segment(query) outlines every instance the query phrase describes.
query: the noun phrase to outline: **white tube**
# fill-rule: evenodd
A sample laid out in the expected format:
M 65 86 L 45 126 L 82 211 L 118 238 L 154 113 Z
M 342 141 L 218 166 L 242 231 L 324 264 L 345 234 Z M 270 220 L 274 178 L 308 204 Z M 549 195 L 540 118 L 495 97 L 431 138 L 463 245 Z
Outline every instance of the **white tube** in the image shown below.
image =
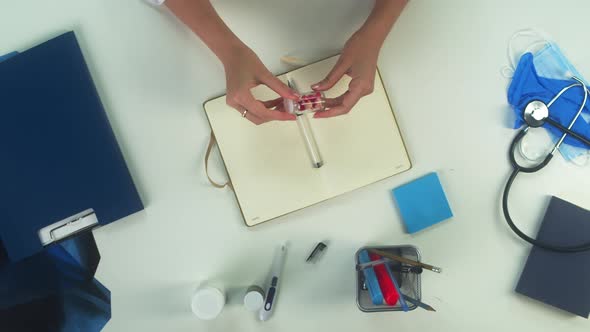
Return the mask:
M 311 161 L 314 168 L 320 168 L 324 163 L 319 150 L 317 143 L 313 134 L 309 120 L 306 114 L 297 115 L 297 123 L 304 141 L 305 146 Z

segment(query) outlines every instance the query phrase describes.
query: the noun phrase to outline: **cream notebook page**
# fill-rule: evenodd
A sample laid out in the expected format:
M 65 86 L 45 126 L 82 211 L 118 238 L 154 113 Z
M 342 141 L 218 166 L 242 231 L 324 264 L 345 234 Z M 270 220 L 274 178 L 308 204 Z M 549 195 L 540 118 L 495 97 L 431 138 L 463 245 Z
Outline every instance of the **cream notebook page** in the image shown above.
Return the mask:
M 208 101 L 204 106 L 207 115 L 246 224 L 252 226 L 309 206 L 386 178 L 409 169 L 411 165 L 379 74 L 377 72 L 373 93 L 361 99 L 348 115 L 326 119 L 314 119 L 309 115 L 312 128 L 325 164 L 318 169 L 312 167 L 296 122 L 272 122 L 257 126 L 241 117 L 240 113 L 226 105 L 225 96 Z M 278 77 L 285 83 L 287 74 L 295 80 L 299 88 L 304 92 L 313 84 L 324 78 L 336 62 L 336 56 L 287 73 Z M 351 78 L 345 77 L 326 93 L 327 98 L 337 97 L 346 91 Z M 266 100 L 277 98 L 276 94 L 264 85 L 251 90 L 257 99 Z

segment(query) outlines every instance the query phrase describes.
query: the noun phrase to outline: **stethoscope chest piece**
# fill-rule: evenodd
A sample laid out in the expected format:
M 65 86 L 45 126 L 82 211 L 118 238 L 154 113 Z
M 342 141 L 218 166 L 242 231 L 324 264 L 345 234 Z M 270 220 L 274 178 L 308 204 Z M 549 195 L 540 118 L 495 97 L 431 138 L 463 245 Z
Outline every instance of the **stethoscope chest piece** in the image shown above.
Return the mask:
M 531 127 L 540 127 L 544 125 L 545 121 L 549 116 L 549 109 L 547 105 L 543 102 L 538 100 L 533 100 L 526 105 L 524 112 L 524 119 L 527 124 Z

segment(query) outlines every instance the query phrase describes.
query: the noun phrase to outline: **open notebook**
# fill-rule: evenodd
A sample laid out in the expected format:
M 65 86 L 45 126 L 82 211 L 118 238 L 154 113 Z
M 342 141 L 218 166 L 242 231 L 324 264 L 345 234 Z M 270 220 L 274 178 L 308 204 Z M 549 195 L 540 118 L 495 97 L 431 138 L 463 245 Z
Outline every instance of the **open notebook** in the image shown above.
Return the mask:
M 411 165 L 383 84 L 377 71 L 373 93 L 361 99 L 349 115 L 326 119 L 314 119 L 309 115 L 312 128 L 325 164 L 318 169 L 312 167 L 296 122 L 272 122 L 257 126 L 242 118 L 240 113 L 227 106 L 224 96 L 205 102 L 204 107 L 233 188 L 246 225 L 252 226 L 304 208 L 410 169 Z M 285 83 L 287 74 L 294 79 L 303 91 L 326 76 L 336 62 L 338 57 L 332 57 L 279 76 Z M 337 97 L 346 91 L 351 78 L 345 77 L 326 93 L 327 98 Z M 268 101 L 278 96 L 264 85 L 252 89 L 255 98 Z

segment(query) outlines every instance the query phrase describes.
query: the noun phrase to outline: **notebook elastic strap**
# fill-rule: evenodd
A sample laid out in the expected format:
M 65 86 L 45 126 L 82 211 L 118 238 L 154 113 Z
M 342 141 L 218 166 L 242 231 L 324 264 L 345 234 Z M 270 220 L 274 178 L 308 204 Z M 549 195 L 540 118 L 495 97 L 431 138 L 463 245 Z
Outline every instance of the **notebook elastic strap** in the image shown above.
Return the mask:
M 208 167 L 210 157 L 212 149 L 216 144 L 216 139 L 212 131 L 211 134 L 207 149 L 205 156 L 205 172 L 209 181 L 214 187 L 222 189 L 223 188 L 228 187 L 233 190 L 233 185 L 232 187 L 231 181 L 228 180 L 228 181 L 222 184 L 220 184 L 214 181 L 209 174 Z

